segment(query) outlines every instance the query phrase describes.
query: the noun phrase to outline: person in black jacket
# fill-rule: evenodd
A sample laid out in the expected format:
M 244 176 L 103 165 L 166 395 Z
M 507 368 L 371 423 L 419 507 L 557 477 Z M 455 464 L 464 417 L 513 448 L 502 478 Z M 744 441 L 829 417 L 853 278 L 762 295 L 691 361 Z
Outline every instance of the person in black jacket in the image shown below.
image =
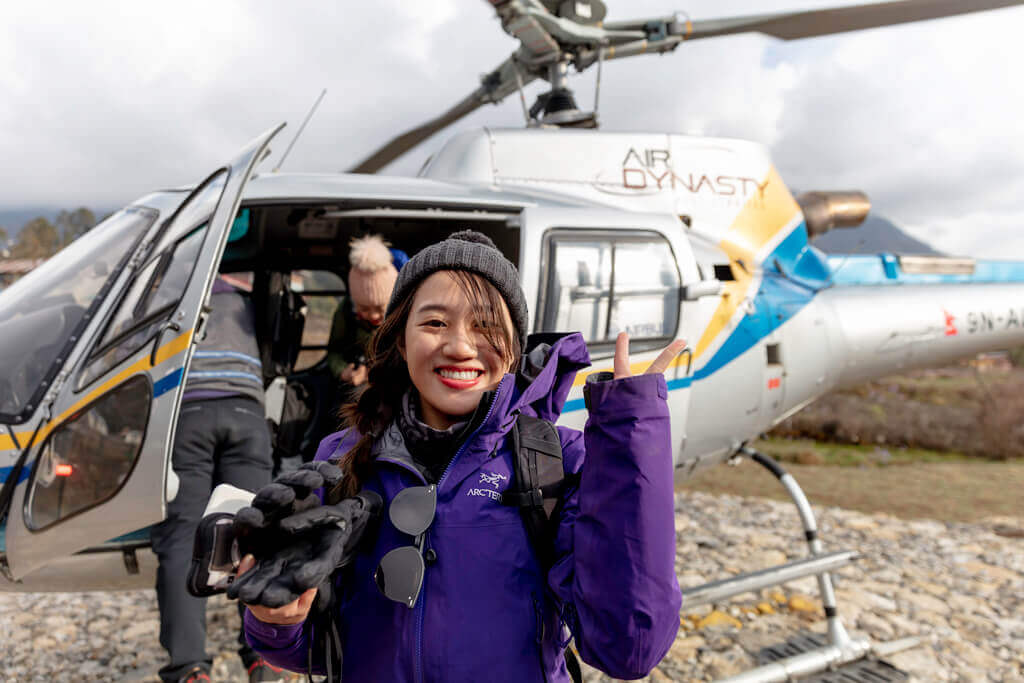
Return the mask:
M 180 482 L 176 496 L 168 503 L 166 520 L 155 526 L 151 534 L 152 547 L 159 560 L 156 586 L 160 616 L 160 641 L 171 659 L 159 672 L 163 681 L 208 681 L 212 660 L 205 651 L 205 600 L 187 594 L 186 581 L 196 529 L 214 487 L 223 482 L 254 492 L 270 482 L 272 465 L 270 433 L 265 418 L 261 362 L 255 336 L 253 306 L 248 297 L 218 277 L 210 297 L 211 310 L 204 339 L 200 341 L 189 368 L 173 445 L 172 466 Z M 239 653 L 252 681 L 280 680 L 282 674 L 253 651 L 239 633 Z

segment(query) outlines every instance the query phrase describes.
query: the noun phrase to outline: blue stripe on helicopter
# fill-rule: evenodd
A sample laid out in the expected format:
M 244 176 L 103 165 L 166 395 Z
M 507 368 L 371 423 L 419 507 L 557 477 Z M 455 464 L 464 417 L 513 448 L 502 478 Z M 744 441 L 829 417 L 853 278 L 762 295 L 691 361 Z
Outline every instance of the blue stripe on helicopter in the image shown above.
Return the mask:
M 834 255 L 827 258 L 832 273 L 831 280 L 835 286 L 854 286 L 916 284 L 999 283 L 1024 282 L 1024 262 L 994 261 L 975 261 L 974 272 L 969 274 L 930 274 L 902 272 L 898 257 L 890 253 L 882 253 L 875 255 Z
M 183 367 L 173 371 L 154 383 L 153 390 L 153 395 L 154 399 L 176 388 L 181 382 L 183 374 Z
M 737 326 L 710 359 L 694 373 L 694 380 L 705 379 L 744 353 L 794 316 L 812 300 L 815 292 L 828 284 L 828 269 L 820 252 L 807 244 L 805 226 L 800 224 L 764 259 L 764 274 L 758 290 L 752 300 L 755 310 L 741 318 Z
M 8 466 L 6 467 L 0 467 L 0 484 L 4 483 L 10 475 L 14 468 L 13 466 Z M 27 479 L 29 475 L 29 467 L 24 467 L 21 472 L 18 479 L 19 484 Z

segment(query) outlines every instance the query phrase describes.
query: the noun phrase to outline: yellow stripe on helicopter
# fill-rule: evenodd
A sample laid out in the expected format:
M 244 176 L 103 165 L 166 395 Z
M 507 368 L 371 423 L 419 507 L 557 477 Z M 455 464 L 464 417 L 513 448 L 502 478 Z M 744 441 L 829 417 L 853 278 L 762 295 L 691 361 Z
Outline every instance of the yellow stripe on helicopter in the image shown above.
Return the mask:
M 752 273 L 754 266 L 764 255 L 766 247 L 778 244 L 784 236 L 782 232 L 792 223 L 801 210 L 774 167 L 771 167 L 766 177 L 763 191 L 750 197 L 719 244 L 729 257 L 734 280 L 725 283 L 721 301 L 695 347 L 695 358 L 699 358 L 711 345 L 714 340 L 728 327 L 740 305 L 750 296 L 755 279 Z
M 151 355 L 147 354 L 132 364 L 95 387 L 45 426 L 37 434 L 31 445 L 39 443 L 70 416 L 83 408 L 99 396 L 136 373 L 150 370 L 186 349 L 190 342 L 193 334 L 191 330 L 180 335 L 161 347 L 156 354 L 154 363 L 150 363 Z M 10 435 L 0 433 L 0 451 L 11 450 L 18 447 Z M 22 448 L 32 437 L 32 431 L 25 431 L 16 434 L 17 442 Z

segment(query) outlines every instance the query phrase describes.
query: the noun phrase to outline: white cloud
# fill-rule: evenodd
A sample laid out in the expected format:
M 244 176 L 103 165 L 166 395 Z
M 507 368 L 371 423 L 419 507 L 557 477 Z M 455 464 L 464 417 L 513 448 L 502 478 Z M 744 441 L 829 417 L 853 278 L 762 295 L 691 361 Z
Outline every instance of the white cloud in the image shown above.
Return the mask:
M 331 172 L 351 166 L 389 138 L 445 110 L 476 87 L 479 75 L 495 67 L 515 48 L 484 1 L 414 3 L 390 0 L 370 4 L 254 1 L 206 3 L 190 0 L 155 10 L 150 4 L 102 1 L 11 5 L 0 30 L 0 203 L 108 206 L 125 202 L 157 187 L 193 182 L 259 132 L 286 118 L 293 124 L 274 145 L 280 154 L 322 87 L 328 94 L 285 167 Z M 870 194 L 877 209 L 945 250 L 981 254 L 995 241 L 1024 253 L 1007 230 L 1024 222 L 1024 91 L 1017 86 L 1024 74 L 1024 43 L 1016 36 L 1024 8 L 787 44 L 752 35 L 686 43 L 674 53 L 606 63 L 601 91 L 601 123 L 611 130 L 662 130 L 746 138 L 768 145 L 785 180 L 803 189 L 862 188 Z M 414 173 L 429 153 L 454 131 L 482 125 L 519 126 L 523 120 L 517 95 L 496 107 L 486 106 L 392 165 L 388 172 Z M 685 3 L 693 19 L 842 4 L 820 0 L 756 2 L 750 0 L 702 0 Z M 611 7 L 611 18 L 666 15 L 678 8 L 671 0 L 639 0 Z M 572 78 L 580 105 L 591 106 L 595 72 Z M 530 103 L 544 84 L 532 84 L 526 93 Z

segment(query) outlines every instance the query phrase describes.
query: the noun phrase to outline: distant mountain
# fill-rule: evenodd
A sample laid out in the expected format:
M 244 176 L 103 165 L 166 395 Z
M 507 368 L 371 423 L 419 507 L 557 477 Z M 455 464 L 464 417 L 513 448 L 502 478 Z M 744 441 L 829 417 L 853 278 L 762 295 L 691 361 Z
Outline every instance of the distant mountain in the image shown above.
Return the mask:
M 904 254 L 935 255 L 944 255 L 929 245 L 910 236 L 890 221 L 880 216 L 869 215 L 863 224 L 857 228 L 835 229 L 813 240 L 813 245 L 827 253 L 852 254 L 875 254 L 881 252 L 890 252 Z

